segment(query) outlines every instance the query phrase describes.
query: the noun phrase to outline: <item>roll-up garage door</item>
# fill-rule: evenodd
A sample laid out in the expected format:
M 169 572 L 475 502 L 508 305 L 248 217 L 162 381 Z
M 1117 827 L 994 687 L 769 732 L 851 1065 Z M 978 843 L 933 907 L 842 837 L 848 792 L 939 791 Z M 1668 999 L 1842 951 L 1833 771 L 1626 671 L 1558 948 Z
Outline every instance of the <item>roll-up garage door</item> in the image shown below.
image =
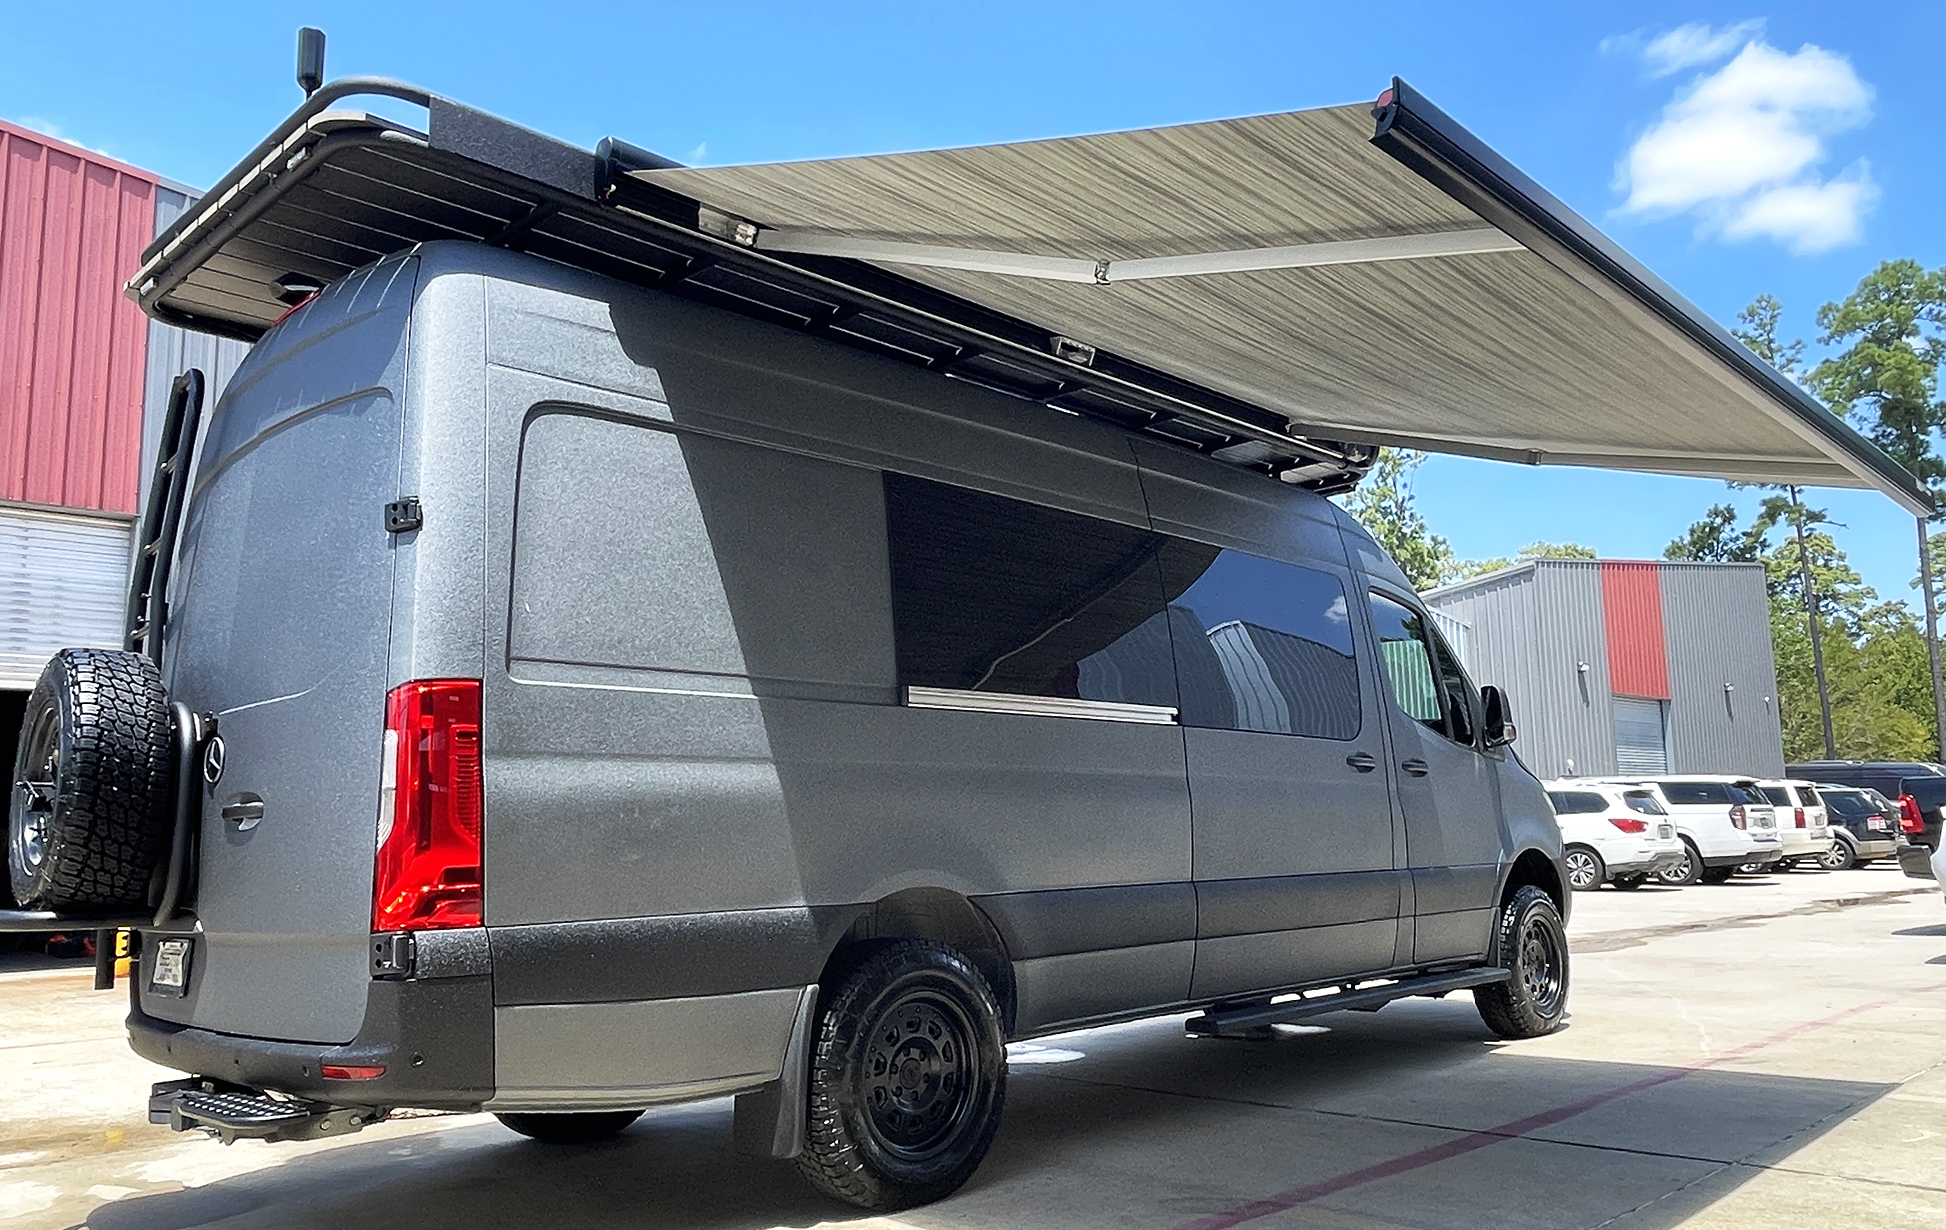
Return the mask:
M 1663 707 L 1660 700 L 1617 697 L 1612 700 L 1618 772 L 1626 774 L 1660 774 L 1668 772 Z
M 30 689 L 50 656 L 68 646 L 120 647 L 130 553 L 131 528 L 123 521 L 0 507 L 0 689 Z

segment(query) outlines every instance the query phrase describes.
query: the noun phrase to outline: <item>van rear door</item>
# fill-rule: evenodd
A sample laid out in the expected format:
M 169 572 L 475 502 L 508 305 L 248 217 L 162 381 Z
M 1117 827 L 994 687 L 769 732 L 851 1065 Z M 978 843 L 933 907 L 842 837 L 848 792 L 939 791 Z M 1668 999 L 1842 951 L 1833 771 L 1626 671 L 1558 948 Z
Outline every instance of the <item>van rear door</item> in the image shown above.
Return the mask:
M 348 1042 L 362 1024 L 370 976 L 367 955 L 392 603 L 393 548 L 382 511 L 397 496 L 406 331 L 416 260 L 384 262 L 329 289 L 259 343 L 210 419 L 191 492 L 164 645 L 166 678 L 172 698 L 217 717 L 224 764 L 217 783 L 204 786 L 194 942 L 187 989 L 178 996 L 144 985 L 141 1004 L 150 1015 L 238 1035 L 324 1043 Z

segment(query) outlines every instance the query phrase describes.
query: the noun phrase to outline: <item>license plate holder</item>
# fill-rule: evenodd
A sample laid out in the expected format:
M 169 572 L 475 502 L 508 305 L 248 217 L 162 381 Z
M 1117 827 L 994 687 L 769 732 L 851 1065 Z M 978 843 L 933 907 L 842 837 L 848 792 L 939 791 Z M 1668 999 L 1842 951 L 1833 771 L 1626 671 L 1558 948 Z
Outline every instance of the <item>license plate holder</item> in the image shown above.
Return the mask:
M 170 937 L 158 940 L 154 947 L 153 961 L 149 963 L 149 989 L 152 994 L 180 998 L 187 994 L 193 950 L 193 940 L 182 937 Z

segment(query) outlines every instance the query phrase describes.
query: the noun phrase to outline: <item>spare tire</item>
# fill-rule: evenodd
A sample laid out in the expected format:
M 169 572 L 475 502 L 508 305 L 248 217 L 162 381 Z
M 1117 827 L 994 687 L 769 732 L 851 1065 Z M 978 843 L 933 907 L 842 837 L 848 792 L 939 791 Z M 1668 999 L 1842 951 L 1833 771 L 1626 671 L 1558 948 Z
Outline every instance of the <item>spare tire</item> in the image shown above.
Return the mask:
M 148 903 L 150 880 L 168 848 L 173 808 L 172 724 L 158 668 L 146 655 L 72 647 L 61 651 L 46 666 L 28 699 L 17 753 L 8 829 L 8 861 L 13 895 L 23 906 L 86 914 L 144 908 Z

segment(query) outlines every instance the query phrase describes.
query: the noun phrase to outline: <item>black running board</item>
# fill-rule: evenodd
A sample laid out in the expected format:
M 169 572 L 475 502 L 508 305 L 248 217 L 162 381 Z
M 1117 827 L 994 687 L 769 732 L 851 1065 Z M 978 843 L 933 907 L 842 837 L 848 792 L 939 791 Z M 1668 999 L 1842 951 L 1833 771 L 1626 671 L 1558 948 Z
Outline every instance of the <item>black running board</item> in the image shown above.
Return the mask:
M 1456 972 L 1422 975 L 1370 986 L 1353 986 L 1324 993 L 1307 993 L 1295 999 L 1279 1001 L 1257 1001 L 1230 1007 L 1217 1006 L 1185 1022 L 1186 1031 L 1201 1036 L 1258 1036 L 1271 1025 L 1292 1022 L 1339 1010 L 1375 1010 L 1394 1000 L 1414 996 L 1441 996 L 1449 992 L 1507 981 L 1511 975 L 1506 968 L 1478 967 Z
M 385 1108 L 337 1106 L 296 1099 L 278 1098 L 254 1089 L 202 1076 L 154 1084 L 149 1101 L 149 1122 L 169 1126 L 173 1131 L 206 1130 L 229 1145 L 239 1139 L 260 1139 L 268 1141 L 298 1141 L 350 1135 L 387 1116 Z

